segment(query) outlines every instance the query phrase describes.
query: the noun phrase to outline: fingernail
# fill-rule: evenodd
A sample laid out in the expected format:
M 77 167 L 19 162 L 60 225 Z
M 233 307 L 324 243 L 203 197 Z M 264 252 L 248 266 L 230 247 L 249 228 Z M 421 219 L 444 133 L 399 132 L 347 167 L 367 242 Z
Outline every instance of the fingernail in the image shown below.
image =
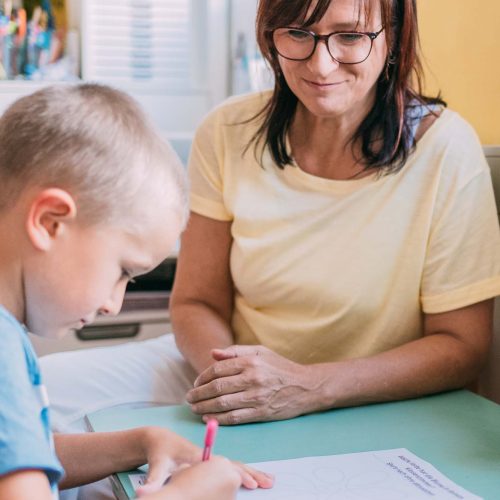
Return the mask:
M 198 385 L 198 378 L 196 379 L 195 380 L 193 384 L 194 387 L 197 387 Z
M 188 393 L 186 396 L 186 401 L 187 403 L 191 403 L 192 401 L 192 396 Z

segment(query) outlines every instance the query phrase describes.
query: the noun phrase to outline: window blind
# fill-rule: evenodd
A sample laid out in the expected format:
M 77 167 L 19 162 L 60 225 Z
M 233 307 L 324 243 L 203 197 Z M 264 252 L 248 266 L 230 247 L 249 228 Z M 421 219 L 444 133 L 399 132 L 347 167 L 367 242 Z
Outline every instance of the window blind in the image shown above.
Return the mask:
M 200 22 L 194 16 L 201 16 L 205 2 L 193 0 L 85 0 L 82 4 L 82 28 L 83 46 L 82 77 L 87 80 L 92 80 L 126 88 L 139 85 L 147 85 L 150 90 L 156 88 L 171 94 L 188 92 L 199 85 L 198 78 L 199 70 L 193 67 L 199 59 L 198 51 L 203 50 L 202 44 L 203 34 L 196 31 L 195 26 L 200 26 Z

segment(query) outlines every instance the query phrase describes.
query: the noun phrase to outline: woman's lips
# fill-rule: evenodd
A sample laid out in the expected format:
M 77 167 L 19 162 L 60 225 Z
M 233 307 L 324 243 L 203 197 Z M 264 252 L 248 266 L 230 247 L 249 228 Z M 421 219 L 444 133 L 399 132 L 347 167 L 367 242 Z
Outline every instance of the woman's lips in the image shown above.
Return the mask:
M 345 83 L 345 81 L 335 82 L 317 82 L 304 79 L 304 82 L 313 88 L 318 89 L 329 89 Z

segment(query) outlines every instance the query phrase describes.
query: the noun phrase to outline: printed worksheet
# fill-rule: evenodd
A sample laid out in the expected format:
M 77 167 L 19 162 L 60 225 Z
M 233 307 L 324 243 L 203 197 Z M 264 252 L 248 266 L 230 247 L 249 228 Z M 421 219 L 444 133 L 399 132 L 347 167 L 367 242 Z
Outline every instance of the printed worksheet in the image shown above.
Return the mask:
M 261 489 L 252 491 L 241 489 L 237 497 L 240 500 L 411 500 L 427 499 L 444 500 L 476 500 L 480 498 L 452 482 L 429 463 L 421 459 L 406 449 L 395 449 L 378 451 L 265 462 L 249 464 L 256 468 L 275 475 L 275 486 L 268 490 Z

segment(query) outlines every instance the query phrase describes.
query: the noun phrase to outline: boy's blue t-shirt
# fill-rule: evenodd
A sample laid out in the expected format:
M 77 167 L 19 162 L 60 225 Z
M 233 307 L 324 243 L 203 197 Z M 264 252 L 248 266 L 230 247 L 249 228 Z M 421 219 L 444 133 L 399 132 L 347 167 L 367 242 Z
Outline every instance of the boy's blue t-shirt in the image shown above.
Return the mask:
M 18 321 L 0 305 L 0 475 L 27 469 L 37 469 L 45 472 L 54 492 L 64 472 L 54 452 L 52 435 L 49 424 L 48 403 L 44 387 L 41 383 L 41 376 L 37 358 L 26 331 Z

